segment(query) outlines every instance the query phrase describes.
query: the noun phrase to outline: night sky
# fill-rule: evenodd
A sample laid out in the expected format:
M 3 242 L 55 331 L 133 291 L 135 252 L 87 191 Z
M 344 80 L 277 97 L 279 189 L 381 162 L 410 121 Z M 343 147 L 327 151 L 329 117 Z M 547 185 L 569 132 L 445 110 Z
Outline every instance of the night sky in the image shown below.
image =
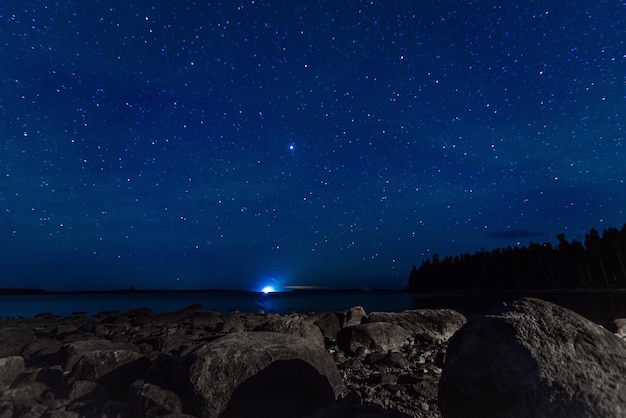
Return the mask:
M 558 232 L 583 241 L 585 231 L 626 224 L 626 3 L 619 1 L 308 1 L 42 1 L 2 0 L 0 12 L 0 287 L 37 287 L 52 290 L 71 289 L 228 288 L 257 290 L 270 280 L 278 286 L 309 285 L 337 288 L 405 288 L 411 267 L 436 253 L 442 256 L 534 242 L 555 242 Z

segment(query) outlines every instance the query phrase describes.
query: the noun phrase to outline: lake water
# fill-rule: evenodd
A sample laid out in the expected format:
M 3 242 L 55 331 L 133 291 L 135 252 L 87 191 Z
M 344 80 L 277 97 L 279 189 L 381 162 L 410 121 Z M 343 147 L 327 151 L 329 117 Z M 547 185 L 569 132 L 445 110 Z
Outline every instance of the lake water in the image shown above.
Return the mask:
M 289 292 L 268 294 L 229 292 L 191 293 L 90 294 L 5 295 L 0 295 L 0 316 L 7 317 L 23 316 L 32 317 L 40 313 L 50 313 L 66 317 L 73 312 L 85 312 L 90 316 L 102 311 L 116 310 L 122 312 L 137 308 L 146 307 L 158 312 L 174 311 L 199 302 L 208 310 L 214 309 L 226 313 L 234 309 L 244 312 L 254 313 L 262 309 L 266 312 L 285 314 L 295 311 L 335 311 L 344 310 L 354 306 L 363 306 L 367 312 L 378 311 L 400 311 L 408 309 L 433 308 L 452 308 L 468 316 L 476 314 L 504 300 L 511 300 L 523 295 L 519 293 L 489 293 L 435 294 L 391 292 Z M 626 317 L 626 292 L 545 292 L 535 296 L 571 309 L 596 322 L 606 326 L 615 318 Z

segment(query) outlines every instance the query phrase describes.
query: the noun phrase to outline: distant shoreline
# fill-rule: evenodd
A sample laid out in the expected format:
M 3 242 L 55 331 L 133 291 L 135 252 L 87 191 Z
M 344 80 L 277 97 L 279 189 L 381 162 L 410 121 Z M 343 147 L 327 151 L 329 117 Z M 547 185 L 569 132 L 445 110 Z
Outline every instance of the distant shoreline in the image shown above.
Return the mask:
M 173 294 L 196 293 L 241 293 L 262 294 L 265 292 L 259 291 L 242 290 L 230 289 L 123 289 L 101 290 L 72 290 L 52 291 L 41 289 L 0 288 L 0 295 L 62 295 L 113 294 Z M 413 293 L 406 290 L 380 289 L 365 290 L 361 289 L 290 289 L 287 291 L 277 291 L 271 293 L 306 293 L 311 294 L 342 293 L 356 293 L 360 292 L 377 293 Z
M 331 293 L 399 293 L 434 295 L 513 295 L 517 294 L 534 295 L 557 293 L 625 293 L 626 289 L 599 288 L 581 289 L 455 289 L 435 289 L 413 290 L 375 289 L 369 290 L 349 288 L 351 289 L 290 289 L 286 291 L 271 292 L 276 294 L 287 293 L 326 294 Z M 256 291 L 229 289 L 122 289 L 100 290 L 71 290 L 51 291 L 43 289 L 17 288 L 0 288 L 0 295 L 4 296 L 17 295 L 83 295 L 96 294 L 100 295 L 115 294 L 182 294 L 193 293 L 202 294 L 211 293 L 264 294 L 260 291 Z

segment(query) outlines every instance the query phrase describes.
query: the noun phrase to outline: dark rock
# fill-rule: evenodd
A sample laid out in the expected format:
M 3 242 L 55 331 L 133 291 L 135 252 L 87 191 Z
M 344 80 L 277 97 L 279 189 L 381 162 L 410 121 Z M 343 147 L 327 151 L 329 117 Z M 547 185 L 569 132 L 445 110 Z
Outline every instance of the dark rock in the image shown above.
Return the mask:
M 438 351 L 434 359 L 434 365 L 440 368 L 443 368 L 445 363 L 446 353 L 445 351 Z
M 185 385 L 184 393 L 192 396 L 182 400 L 192 413 L 204 417 L 292 417 L 313 412 L 334 399 L 342 392 L 343 383 L 333 360 L 325 350 L 293 335 L 264 332 L 230 334 L 205 345 L 184 358 L 179 371 Z
M 63 343 L 57 340 L 46 338 L 39 338 L 24 346 L 19 354 L 25 358 L 29 358 L 39 356 L 43 356 L 58 355 Z
M 410 331 L 415 336 L 422 338 L 422 340 L 440 342 L 447 341 L 466 321 L 465 317 L 456 311 L 448 309 L 422 309 L 420 310 L 410 310 L 399 312 L 373 312 L 368 315 L 366 321 L 369 322 L 386 322 L 398 325 Z
M 140 418 L 153 418 L 160 417 L 167 414 L 180 414 L 182 410 L 180 399 L 174 392 L 167 390 L 155 385 L 139 380 L 132 383 L 129 389 L 128 398 L 129 409 L 133 417 Z
M 377 373 L 370 375 L 368 379 L 368 383 L 376 385 L 395 385 L 398 381 L 398 377 L 392 374 L 388 373 Z
M 51 334 L 56 337 L 61 338 L 69 334 L 76 333 L 79 329 L 79 325 L 75 323 L 62 323 L 58 325 L 57 325 L 55 329 L 53 330 Z
M 37 400 L 46 398 L 45 394 L 50 391 L 48 387 L 41 382 L 28 381 L 21 384 L 13 386 L 0 392 L 0 404 L 7 402 L 11 402 L 15 403 L 22 402 L 31 402 Z
M 360 347 L 369 350 L 382 352 L 397 351 L 407 344 L 408 344 L 411 333 L 404 328 L 391 323 L 379 322 L 373 322 L 344 328 L 338 333 L 337 340 L 338 345 L 341 350 L 349 354 L 355 354 Z
M 131 415 L 126 403 L 118 401 L 106 400 L 100 408 L 97 416 L 101 417 L 132 418 L 136 418 Z
M 13 412 L 12 416 L 16 418 L 38 418 L 42 416 L 49 408 L 45 405 L 32 402 L 17 403 L 13 408 Z
M 71 371 L 80 358 L 86 354 L 95 351 L 113 349 L 113 344 L 109 340 L 101 339 L 92 339 L 90 340 L 85 340 L 68 343 L 61 347 L 60 352 L 63 368 L 67 371 Z
M 105 387 L 95 382 L 91 381 L 82 380 L 78 380 L 73 383 L 70 389 L 68 396 L 69 401 L 73 402 L 76 401 L 84 401 L 88 400 L 103 401 L 107 398 L 107 392 Z
M 268 319 L 255 327 L 253 331 L 263 331 L 294 335 L 300 337 L 305 340 L 322 348 L 325 348 L 324 337 L 317 326 L 298 317 L 294 318 L 290 317 L 284 317 L 276 316 Z
M 41 368 L 36 370 L 34 374 L 34 381 L 42 383 L 48 387 L 52 392 L 56 398 L 63 398 L 68 396 L 68 390 L 66 386 L 66 380 L 62 370 L 55 368 Z
M 245 326 L 241 318 L 240 314 L 235 312 L 231 312 L 230 314 L 223 316 L 223 322 L 222 327 L 219 331 L 226 333 L 245 332 Z
M 36 337 L 34 332 L 29 329 L 14 327 L 9 327 L 5 328 L 0 328 L 0 358 L 19 355 L 24 346 L 33 341 Z
M 206 313 L 206 311 L 202 304 L 197 303 L 185 307 L 179 310 L 180 313 L 189 314 L 195 314 Z
M 219 312 L 212 311 L 210 312 L 206 312 L 200 313 L 194 316 L 191 321 L 191 326 L 193 330 L 200 330 L 212 332 L 215 332 L 223 329 L 224 320 Z
M 84 354 L 74 366 L 70 376 L 70 381 L 87 380 L 98 383 L 105 387 L 110 398 L 118 400 L 123 400 L 126 396 L 128 390 L 128 386 L 134 381 L 140 378 L 150 364 L 149 360 L 142 355 L 132 351 L 118 350 L 100 350 L 91 352 Z
M 193 344 L 190 336 L 180 331 L 174 331 L 172 332 L 168 330 L 165 334 L 159 337 L 158 338 L 155 346 L 156 350 L 163 352 L 179 353 L 186 348 Z
M 332 340 L 336 340 L 337 334 L 341 328 L 341 324 L 339 318 L 336 313 L 332 312 L 324 312 L 317 315 L 313 318 L 307 318 L 307 320 L 311 320 L 321 331 L 324 337 Z
M 131 317 L 145 317 L 150 316 L 155 314 L 155 313 L 152 309 L 148 308 L 137 308 L 135 309 L 129 310 L 126 315 L 126 316 Z
M 76 412 L 68 411 L 64 409 L 59 409 L 57 410 L 49 411 L 42 417 L 47 418 L 81 418 L 80 414 Z
M 24 362 L 24 358 L 20 356 L 13 356 L 9 357 L 0 358 L 0 389 L 4 389 L 10 387 L 15 381 L 20 374 L 24 371 L 25 367 Z
M 626 411 L 626 342 L 598 325 L 568 310 L 542 300 L 526 298 L 496 307 L 468 321 L 449 341 L 445 363 L 439 386 L 439 406 L 445 418 L 466 417 L 470 412 L 473 417 L 625 417 Z
M 363 319 L 367 316 L 366 312 L 363 307 L 359 306 L 355 306 L 344 312 L 343 320 L 341 325 L 344 327 L 352 326 L 361 324 Z
M 399 352 L 395 352 L 393 353 L 371 353 L 367 355 L 365 359 L 365 363 L 373 366 L 397 368 L 401 369 L 410 366 L 411 362 L 405 357 L 403 353 Z
M 94 326 L 94 335 L 98 337 L 108 336 L 110 332 L 108 327 L 102 324 L 98 324 Z

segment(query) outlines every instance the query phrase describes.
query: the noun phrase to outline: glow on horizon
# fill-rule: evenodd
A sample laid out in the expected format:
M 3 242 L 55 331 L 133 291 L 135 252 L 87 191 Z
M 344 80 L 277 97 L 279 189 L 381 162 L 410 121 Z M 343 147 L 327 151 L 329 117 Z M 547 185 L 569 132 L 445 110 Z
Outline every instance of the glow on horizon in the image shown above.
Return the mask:
M 273 293 L 276 291 L 274 287 L 269 285 L 264 287 L 263 287 L 262 291 L 264 294 Z

